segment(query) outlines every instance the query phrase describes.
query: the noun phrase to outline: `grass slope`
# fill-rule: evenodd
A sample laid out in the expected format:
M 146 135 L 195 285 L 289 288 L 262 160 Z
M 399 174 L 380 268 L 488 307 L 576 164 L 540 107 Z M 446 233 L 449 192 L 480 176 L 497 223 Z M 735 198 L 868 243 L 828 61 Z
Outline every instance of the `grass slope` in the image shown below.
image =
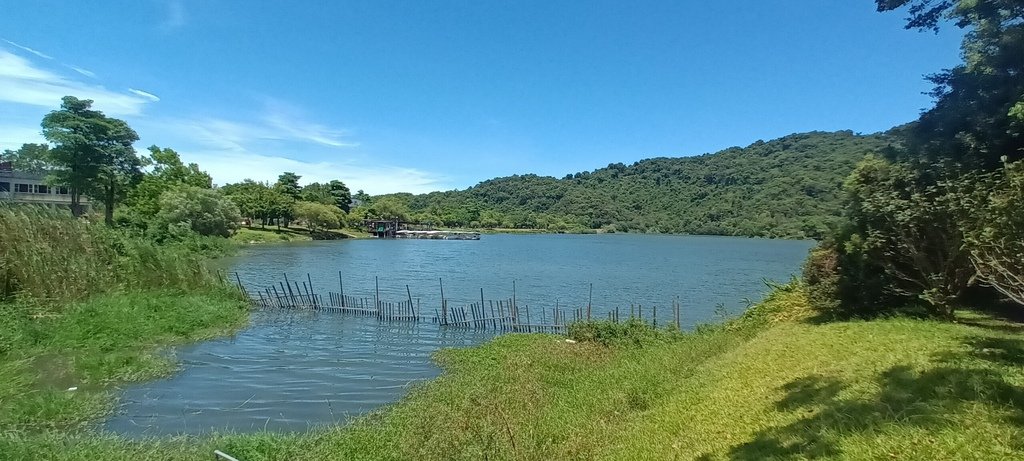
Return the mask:
M 48 432 L 0 436 L 0 452 L 14 459 L 207 459 L 216 447 L 245 460 L 394 459 L 706 459 L 1021 459 L 1024 445 L 1024 341 L 1017 326 L 974 318 L 958 324 L 905 319 L 810 324 L 805 297 L 798 285 L 781 288 L 739 320 L 687 334 L 653 334 L 627 329 L 603 330 L 612 346 L 589 342 L 571 343 L 552 335 L 504 335 L 479 347 L 444 351 L 436 357 L 447 371 L 439 379 L 418 387 L 400 403 L 345 427 L 324 428 L 301 434 L 218 435 L 205 438 L 161 439 L 133 442 L 105 435 Z

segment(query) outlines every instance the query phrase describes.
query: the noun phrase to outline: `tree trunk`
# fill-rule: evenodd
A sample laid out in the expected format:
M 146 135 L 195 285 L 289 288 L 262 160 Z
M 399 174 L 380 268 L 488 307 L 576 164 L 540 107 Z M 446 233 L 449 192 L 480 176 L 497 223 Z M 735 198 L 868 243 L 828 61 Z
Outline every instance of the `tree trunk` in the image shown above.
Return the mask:
M 106 189 L 105 194 L 105 223 L 109 226 L 113 226 L 113 213 L 115 197 L 115 185 L 113 180 L 110 180 L 110 182 Z
M 80 203 L 80 194 L 77 189 L 71 188 L 71 202 L 70 207 L 72 214 L 75 218 L 79 218 L 82 214 L 82 211 Z

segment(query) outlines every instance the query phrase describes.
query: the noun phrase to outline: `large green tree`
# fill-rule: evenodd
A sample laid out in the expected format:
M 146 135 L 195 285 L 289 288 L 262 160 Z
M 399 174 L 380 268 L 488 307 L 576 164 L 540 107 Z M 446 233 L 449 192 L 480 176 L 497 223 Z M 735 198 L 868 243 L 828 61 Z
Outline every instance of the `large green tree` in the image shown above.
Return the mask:
M 1024 0 L 876 0 L 878 10 L 885 11 L 906 8 L 909 14 L 906 28 L 911 29 L 937 30 L 940 26 L 949 23 L 967 30 L 961 46 L 963 63 L 928 77 L 934 85 L 935 106 L 924 113 L 910 129 L 908 149 L 896 152 L 904 154 L 900 159 L 928 163 L 942 163 L 965 170 L 979 169 L 994 170 L 1001 166 L 1003 157 L 1012 162 L 1024 158 Z
M 341 180 L 331 180 L 328 184 L 331 196 L 334 198 L 335 205 L 337 206 L 346 213 L 350 212 L 352 201 L 352 194 L 348 187 Z
M 169 148 L 161 148 L 154 145 L 149 148 L 149 156 L 143 158 L 143 163 L 150 167 L 137 186 L 130 191 L 125 201 L 128 213 L 138 220 L 147 221 L 155 217 L 160 210 L 160 196 L 165 192 L 185 187 L 195 187 L 205 189 L 212 189 L 212 178 L 195 163 L 185 164 L 177 152 Z
M 302 188 L 299 184 L 300 176 L 293 172 L 283 172 L 279 177 L 274 187 L 284 194 L 296 200 L 301 200 Z
M 106 116 L 100 111 L 91 109 L 93 100 L 82 100 L 72 96 L 65 96 L 62 100 L 61 108 L 47 114 L 42 121 L 43 135 L 54 146 L 49 152 L 49 162 L 53 168 L 49 175 L 54 183 L 69 186 L 72 212 L 78 217 L 82 211 L 80 199 L 83 194 L 102 202 L 105 208 L 105 221 L 112 225 L 114 208 L 130 186 L 139 180 L 142 174 L 142 161 L 136 154 L 132 144 L 140 138 L 124 121 Z

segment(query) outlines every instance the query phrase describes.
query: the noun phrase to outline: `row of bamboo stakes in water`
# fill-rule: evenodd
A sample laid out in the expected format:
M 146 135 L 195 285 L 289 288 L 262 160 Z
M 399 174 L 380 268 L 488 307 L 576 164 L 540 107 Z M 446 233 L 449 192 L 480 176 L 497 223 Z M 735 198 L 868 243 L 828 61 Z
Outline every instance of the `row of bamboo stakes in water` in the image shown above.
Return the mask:
M 480 289 L 480 301 L 461 306 L 451 307 L 444 295 L 443 282 L 439 279 L 441 294 L 441 306 L 434 309 L 433 316 L 423 316 L 419 298 L 414 300 L 407 284 L 407 300 L 399 302 L 381 301 L 379 291 L 379 280 L 375 280 L 375 295 L 373 299 L 345 295 L 342 275 L 339 271 L 339 292 L 328 292 L 327 302 L 314 290 L 310 274 L 301 283 L 290 280 L 286 273 L 282 281 L 251 294 L 244 286 L 237 272 L 235 276 L 239 289 L 252 305 L 263 308 L 294 309 L 306 309 L 374 317 L 382 321 L 434 322 L 443 326 L 521 332 L 562 332 L 570 323 L 593 320 L 591 301 L 585 306 L 567 311 L 558 307 L 532 312 L 529 306 L 519 306 L 516 301 L 514 281 L 512 298 L 501 300 L 485 300 L 483 289 Z M 631 304 L 628 317 L 621 315 L 619 307 L 605 313 L 606 321 L 618 323 L 637 320 L 646 323 L 643 306 Z M 672 301 L 672 320 L 665 326 L 674 325 L 679 330 L 681 306 L 677 299 Z M 656 306 L 650 309 L 652 326 L 658 327 L 658 310 Z

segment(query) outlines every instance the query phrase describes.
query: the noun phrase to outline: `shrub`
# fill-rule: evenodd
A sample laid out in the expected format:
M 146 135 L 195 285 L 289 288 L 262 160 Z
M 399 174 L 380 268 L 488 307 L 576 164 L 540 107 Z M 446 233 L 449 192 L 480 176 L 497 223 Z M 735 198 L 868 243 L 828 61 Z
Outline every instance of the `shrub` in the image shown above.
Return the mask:
M 841 308 L 841 294 L 839 290 L 840 279 L 839 254 L 834 245 L 827 243 L 821 243 L 811 251 L 803 266 L 802 274 L 806 287 L 808 301 L 811 307 L 821 314 L 828 316 L 834 316 Z
M 230 200 L 216 190 L 187 186 L 164 192 L 160 197 L 160 210 L 156 218 L 158 232 L 168 232 L 174 235 L 176 227 L 179 231 L 182 227 L 186 228 L 200 235 L 228 237 L 238 227 L 241 217 L 238 207 Z
M 571 339 L 582 342 L 595 342 L 607 346 L 619 345 L 632 346 L 642 346 L 658 342 L 668 341 L 680 337 L 679 331 L 672 329 L 659 329 L 638 319 L 631 319 L 621 323 L 604 320 L 594 320 L 575 322 L 569 325 L 567 331 L 567 336 Z

